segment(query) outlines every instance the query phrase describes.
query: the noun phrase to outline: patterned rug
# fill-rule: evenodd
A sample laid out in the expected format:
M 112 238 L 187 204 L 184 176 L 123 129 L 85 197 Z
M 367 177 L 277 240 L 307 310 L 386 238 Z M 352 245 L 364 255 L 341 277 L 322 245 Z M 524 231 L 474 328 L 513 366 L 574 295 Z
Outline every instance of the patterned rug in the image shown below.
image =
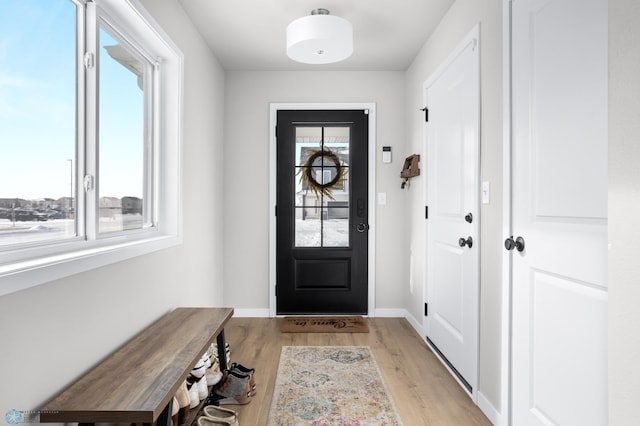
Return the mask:
M 269 416 L 268 426 L 290 426 L 295 425 L 326 426 L 402 425 L 402 424 L 369 346 L 283 346 Z

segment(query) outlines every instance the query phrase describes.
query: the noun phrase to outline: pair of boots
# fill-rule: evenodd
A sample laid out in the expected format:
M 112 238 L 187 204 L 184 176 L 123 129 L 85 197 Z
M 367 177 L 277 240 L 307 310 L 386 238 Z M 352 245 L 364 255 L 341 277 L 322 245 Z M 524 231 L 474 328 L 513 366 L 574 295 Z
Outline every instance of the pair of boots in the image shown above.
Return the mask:
M 254 374 L 256 369 L 246 367 L 240 364 L 233 363 L 230 370 L 225 371 L 223 379 L 218 386 L 214 387 L 207 400 L 204 405 L 241 405 L 249 403 L 256 392 L 256 386 Z

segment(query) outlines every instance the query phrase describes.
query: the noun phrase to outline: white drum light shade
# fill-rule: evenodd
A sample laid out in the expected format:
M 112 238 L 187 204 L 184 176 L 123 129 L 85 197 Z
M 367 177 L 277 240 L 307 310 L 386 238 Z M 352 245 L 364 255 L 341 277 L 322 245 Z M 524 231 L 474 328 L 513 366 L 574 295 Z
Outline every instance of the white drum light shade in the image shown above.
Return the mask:
M 350 57 L 353 51 L 353 31 L 352 24 L 346 19 L 330 15 L 324 8 L 317 11 L 313 11 L 312 15 L 300 18 L 290 23 L 287 27 L 287 55 L 295 61 L 308 64 L 325 64 L 337 62 Z

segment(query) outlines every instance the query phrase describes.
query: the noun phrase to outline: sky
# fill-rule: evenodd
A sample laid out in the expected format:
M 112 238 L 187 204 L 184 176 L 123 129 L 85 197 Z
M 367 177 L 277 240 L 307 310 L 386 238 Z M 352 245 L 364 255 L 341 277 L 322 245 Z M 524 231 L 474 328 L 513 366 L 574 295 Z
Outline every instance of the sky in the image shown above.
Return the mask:
M 58 198 L 71 195 L 71 166 L 76 167 L 75 140 L 76 103 L 75 48 L 75 5 L 69 0 L 1 0 L 0 5 L 0 198 Z M 101 179 L 100 196 L 142 196 L 142 91 L 138 88 L 136 76 L 107 55 L 104 49 L 100 48 L 101 99 L 100 126 L 100 161 Z M 101 31 L 101 45 L 112 45 L 118 43 Z

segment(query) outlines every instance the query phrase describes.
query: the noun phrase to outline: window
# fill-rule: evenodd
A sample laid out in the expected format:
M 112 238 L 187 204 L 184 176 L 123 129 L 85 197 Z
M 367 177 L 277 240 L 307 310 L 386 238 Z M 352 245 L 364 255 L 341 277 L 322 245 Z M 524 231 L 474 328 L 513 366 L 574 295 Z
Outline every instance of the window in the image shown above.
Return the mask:
M 27 2 L 19 0 L 5 0 L 0 7 L 0 153 L 0 247 L 17 244 L 51 241 L 75 237 L 76 227 L 74 216 L 74 191 L 73 184 L 76 144 L 76 6 L 68 1 L 38 2 Z
M 180 243 L 180 217 L 179 176 L 181 154 L 182 86 L 182 55 L 169 38 L 135 0 L 124 2 L 117 0 L 49 0 L 45 2 L 25 0 L 4 0 L 0 6 L 0 195 L 0 295 Z
M 100 179 L 97 188 L 99 208 L 98 233 L 104 234 L 154 226 L 144 201 L 152 195 L 147 189 L 153 179 L 145 179 L 146 173 L 153 151 L 152 144 L 146 144 L 146 122 L 152 121 L 152 116 L 147 119 L 145 106 L 152 102 L 145 102 L 145 94 L 152 92 L 153 64 L 135 54 L 135 50 L 123 40 L 118 40 L 115 31 L 101 25 L 99 33 L 99 78 L 98 87 L 99 109 L 98 155 Z

